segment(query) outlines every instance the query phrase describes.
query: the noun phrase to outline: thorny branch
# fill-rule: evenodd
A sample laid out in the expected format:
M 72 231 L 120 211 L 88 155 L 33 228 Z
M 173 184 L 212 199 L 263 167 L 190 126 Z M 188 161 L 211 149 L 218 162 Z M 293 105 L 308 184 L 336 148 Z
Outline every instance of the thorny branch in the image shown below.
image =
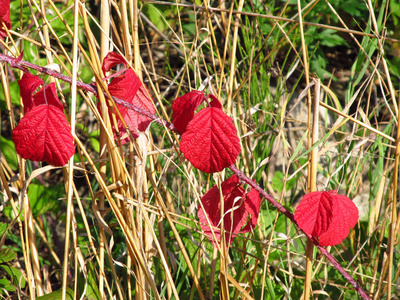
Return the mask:
M 56 71 L 21 60 L 21 58 L 15 58 L 0 53 L 0 61 L 8 63 L 11 67 L 19 69 L 27 73 L 27 68 L 33 69 L 37 71 L 59 79 L 72 84 L 72 78 L 71 78 Z M 259 185 L 249 178 L 235 166 L 233 164 L 228 168 L 234 172 L 238 177 L 260 193 L 260 194 L 274 206 L 298 227 L 297 223 L 294 219 L 294 215 L 286 209 L 270 195 L 262 189 Z M 306 235 L 326 258 L 330 261 L 334 268 L 338 270 L 350 283 L 364 300 L 369 300 L 370 298 L 367 294 L 355 280 L 344 269 L 334 257 L 323 247 L 319 245 L 318 240 L 298 229 Z M 174 125 L 147 111 L 115 97 L 111 98 L 118 104 L 124 106 L 150 118 L 169 129 L 175 131 Z M 77 81 L 77 86 L 82 89 L 92 93 L 98 95 L 98 90 L 92 85 Z M 106 93 L 103 94 L 108 97 Z
M 68 83 L 72 83 L 72 78 L 51 69 L 33 64 L 29 62 L 20 60 L 20 58 L 14 58 L 0 53 L 0 61 L 7 62 L 11 67 L 19 69 L 24 72 L 28 72 L 27 68 L 33 69 L 39 72 L 59 79 Z M 116 97 L 112 97 L 115 103 L 122 105 L 152 119 L 156 122 L 162 125 L 171 130 L 175 131 L 175 128 L 173 124 L 157 116 L 152 114 L 146 110 L 129 103 Z M 97 96 L 99 93 L 98 89 L 93 85 L 84 83 L 80 81 L 77 81 L 77 86 L 82 89 L 92 93 Z M 105 97 L 108 97 L 106 93 L 104 92 Z

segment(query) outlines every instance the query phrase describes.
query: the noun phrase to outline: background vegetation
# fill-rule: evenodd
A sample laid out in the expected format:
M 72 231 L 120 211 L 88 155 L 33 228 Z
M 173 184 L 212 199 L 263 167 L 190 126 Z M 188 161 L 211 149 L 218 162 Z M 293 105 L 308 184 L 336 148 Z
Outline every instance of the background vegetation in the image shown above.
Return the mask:
M 345 241 L 329 251 L 373 299 L 399 299 L 399 223 L 397 197 L 399 139 L 398 118 L 400 4 L 396 1 L 322 1 L 197 1 L 193 3 L 178 1 L 43 1 L 11 2 L 11 30 L 1 47 L 3 53 L 17 57 L 23 50 L 23 60 L 42 66 L 56 67 L 70 77 L 74 64 L 78 69 L 78 79 L 86 83 L 95 82 L 100 77 L 101 60 L 110 50 L 123 54 L 149 89 L 160 117 L 171 120 L 171 103 L 175 98 L 200 86 L 208 78 L 206 91 L 217 95 L 224 105 L 224 111 L 234 119 L 242 145 L 242 152 L 236 166 L 293 212 L 310 185 L 308 174 L 312 107 L 308 104 L 319 95 L 319 129 L 317 190 L 335 189 L 353 199 L 360 211 L 360 220 Z M 69 119 L 76 121 L 76 142 L 75 167 L 54 168 L 43 163 L 24 161 L 16 153 L 10 134 L 23 114 L 17 81 L 23 74 L 7 64 L 0 64 L 2 84 L 0 94 L 1 123 L 0 262 L 0 293 L 4 299 L 57 299 L 63 297 L 80 299 L 177 299 L 301 299 L 304 284 L 306 241 L 293 224 L 266 202 L 262 203 L 258 226 L 254 232 L 238 236 L 229 248 L 228 255 L 222 255 L 202 233 L 196 216 L 198 199 L 215 183 L 219 176 L 203 174 L 192 167 L 178 151 L 179 137 L 154 123 L 136 140 L 121 147 L 112 138 L 110 120 L 97 112 L 96 105 L 99 100 L 91 94 L 48 76 L 42 76 L 46 82 L 55 81 Z M 329 299 L 357 299 L 357 292 L 323 256 L 316 252 L 313 264 L 312 298 Z M 314 93 L 314 87 L 302 94 L 318 77 L 322 88 Z M 79 3 L 79 18 L 74 17 L 74 5 Z M 220 176 L 228 178 L 231 171 L 225 170 Z

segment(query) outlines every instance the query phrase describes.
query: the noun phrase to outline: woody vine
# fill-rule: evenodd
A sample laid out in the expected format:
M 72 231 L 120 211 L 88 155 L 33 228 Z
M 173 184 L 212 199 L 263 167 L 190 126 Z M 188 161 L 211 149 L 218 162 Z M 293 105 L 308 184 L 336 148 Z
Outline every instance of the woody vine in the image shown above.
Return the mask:
M 236 160 L 241 151 L 240 141 L 231 118 L 225 114 L 218 98 L 213 95 L 194 90 L 174 100 L 172 104 L 173 118 L 172 124 L 156 116 L 152 98 L 148 90 L 126 63 L 122 56 L 111 51 L 103 61 L 103 75 L 121 63 L 125 68 L 114 76 L 108 86 L 108 93 L 103 94 L 110 100 L 108 104 L 110 112 L 117 111 L 117 118 L 113 125 L 115 138 L 121 145 L 138 136 L 138 132 L 147 130 L 149 124 L 153 121 L 181 135 L 180 150 L 184 156 L 196 168 L 206 173 L 216 173 L 228 168 L 235 174 L 218 185 L 213 187 L 201 198 L 197 214 L 206 237 L 222 251 L 231 243 L 238 233 L 251 232 L 256 227 L 262 198 L 266 199 L 298 227 L 304 234 L 348 281 L 357 291 L 363 299 L 370 299 L 362 288 L 332 256 L 325 247 L 340 244 L 358 220 L 358 210 L 350 199 L 334 191 L 308 193 L 302 200 L 294 215 L 287 210 L 256 183 L 241 172 L 235 165 Z M 31 74 L 27 68 L 33 69 L 39 72 L 72 83 L 71 78 L 55 71 L 26 62 L 6 55 L 0 54 L 0 60 L 7 63 L 12 67 L 22 70 L 24 74 L 19 82 L 25 114 L 13 132 L 13 138 L 18 154 L 24 159 L 47 162 L 55 166 L 64 166 L 75 152 L 74 140 L 62 105 L 57 96 L 54 84 L 45 85 L 42 79 Z M 98 96 L 100 92 L 92 85 L 77 81 L 77 86 Z M 204 102 L 206 106 L 196 113 L 197 108 Z M 247 193 L 244 188 L 245 183 L 252 188 Z M 196 288 L 201 293 L 198 283 Z

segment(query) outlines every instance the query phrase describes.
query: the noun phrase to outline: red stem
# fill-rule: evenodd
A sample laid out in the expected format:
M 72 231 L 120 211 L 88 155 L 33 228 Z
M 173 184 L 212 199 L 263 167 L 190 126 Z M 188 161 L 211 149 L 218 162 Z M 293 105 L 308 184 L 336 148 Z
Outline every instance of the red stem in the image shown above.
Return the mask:
M 294 215 L 286 209 L 270 195 L 262 189 L 259 185 L 249 178 L 235 166 L 231 165 L 229 167 L 241 180 L 245 182 L 257 191 L 274 206 L 289 219 L 298 227 L 298 225 L 294 218 Z M 307 236 L 320 251 L 332 264 L 336 268 L 353 286 L 359 294 L 364 300 L 370 299 L 366 293 L 359 285 L 344 269 L 335 259 L 324 247 L 320 246 L 318 240 L 298 228 L 301 231 Z
M 30 68 L 72 84 L 72 79 L 69 77 L 53 70 L 46 68 L 18 59 L 0 53 L 0 61 L 7 62 L 11 67 L 19 69 L 25 72 Z M 298 225 L 294 218 L 294 215 L 286 209 L 270 195 L 262 189 L 262 188 L 233 165 L 232 164 L 229 168 L 243 181 L 256 190 L 266 199 L 298 227 Z M 364 300 L 370 300 L 370 298 L 360 286 L 344 269 L 336 260 L 324 247 L 320 246 L 317 240 L 310 235 L 305 233 L 299 228 L 313 243 L 319 250 L 331 263 L 350 283 Z M 167 127 L 168 129 L 176 131 L 174 125 L 149 112 L 129 103 L 115 97 L 112 97 L 115 103 L 122 105 L 152 119 L 156 122 Z M 98 96 L 98 90 L 92 85 L 77 81 L 77 86 Z M 107 97 L 106 92 L 105 95 Z

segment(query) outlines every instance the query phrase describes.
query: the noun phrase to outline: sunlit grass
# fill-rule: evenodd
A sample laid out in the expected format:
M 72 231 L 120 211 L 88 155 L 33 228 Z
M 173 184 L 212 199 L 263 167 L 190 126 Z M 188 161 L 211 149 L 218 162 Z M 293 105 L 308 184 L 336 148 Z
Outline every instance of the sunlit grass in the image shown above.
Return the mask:
M 373 299 L 388 299 L 398 294 L 399 268 L 397 264 L 399 222 L 393 204 L 397 196 L 397 160 L 398 81 L 397 60 L 391 51 L 399 46 L 395 37 L 397 14 L 391 0 L 389 7 L 393 15 L 389 17 L 381 4 L 370 7 L 351 1 L 329 5 L 325 2 L 301 3 L 304 24 L 298 24 L 298 4 L 247 2 L 195 5 L 152 1 L 140 3 L 130 0 L 111 4 L 109 13 L 100 3 L 87 3 L 79 9 L 78 60 L 73 62 L 73 3 L 11 3 L 11 36 L 5 40 L 2 53 L 17 57 L 23 51 L 23 60 L 42 66 L 58 64 L 65 75 L 71 76 L 73 63 L 78 63 L 78 80 L 89 83 L 101 78 L 101 61 L 109 51 L 117 51 L 124 55 L 151 92 L 159 117 L 171 120 L 171 103 L 178 96 L 197 88 L 208 78 L 205 91 L 218 96 L 238 130 L 242 148 L 236 166 L 292 212 L 309 188 L 311 146 L 308 139 L 311 132 L 309 101 L 315 98 L 314 86 L 309 88 L 310 96 L 303 92 L 314 78 L 321 78 L 319 121 L 315 185 L 319 191 L 335 189 L 354 200 L 360 210 L 360 220 L 343 244 L 330 248 L 330 252 Z M 56 79 L 59 95 L 66 107 L 69 120 L 76 118 L 76 154 L 72 190 L 68 190 L 69 167 L 54 170 L 41 163 L 25 161 L 17 156 L 11 140 L 11 132 L 23 114 L 17 81 L 23 73 L 1 64 L 2 90 L 0 94 L 1 124 L 1 200 L 0 219 L 11 226 L 5 235 L 4 246 L 17 254 L 16 258 L 0 264 L 5 279 L 15 290 L 3 288 L 2 296 L 18 295 L 22 298 L 33 298 L 61 290 L 63 284 L 79 297 L 135 299 L 282 299 L 301 299 L 304 290 L 306 240 L 292 223 L 264 200 L 255 232 L 238 235 L 226 253 L 216 248 L 202 233 L 197 218 L 198 200 L 218 181 L 218 175 L 207 175 L 193 168 L 179 151 L 179 136 L 154 123 L 136 140 L 123 146 L 113 139 L 112 116 L 97 110 L 99 99 L 78 88 L 76 116 L 71 116 L 71 86 Z M 357 292 L 325 258 L 315 251 L 312 269 L 311 298 L 357 299 Z M 66 228 L 71 228 L 71 236 L 64 255 Z M 219 175 L 226 180 L 232 172 L 227 169 Z M 6 271 L 7 266 L 14 268 L 15 279 Z M 306 49 L 301 46 L 301 25 Z M 42 76 L 47 84 L 54 78 Z M 100 24 L 110 29 L 102 32 Z M 67 207 L 67 199 L 72 199 L 72 205 Z M 383 26 L 388 29 L 384 40 Z M 99 79 L 97 88 L 104 88 Z M 391 281 L 391 296 L 387 295 Z

